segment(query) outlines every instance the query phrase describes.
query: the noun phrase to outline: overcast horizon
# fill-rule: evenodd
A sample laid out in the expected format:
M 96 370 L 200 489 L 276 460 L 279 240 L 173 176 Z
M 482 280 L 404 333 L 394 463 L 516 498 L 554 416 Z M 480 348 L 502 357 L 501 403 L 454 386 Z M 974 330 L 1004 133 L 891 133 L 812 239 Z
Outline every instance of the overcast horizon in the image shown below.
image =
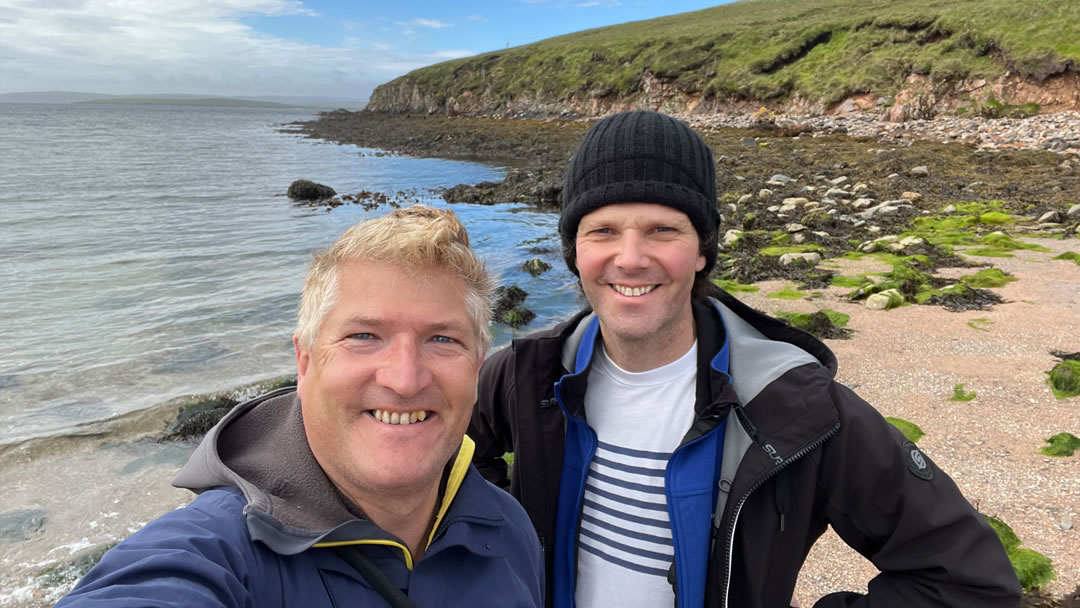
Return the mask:
M 428 0 L 406 3 L 357 3 L 322 0 L 171 0 L 167 3 L 144 0 L 0 0 L 0 93 L 65 91 L 114 95 L 159 95 L 182 94 L 229 97 L 299 96 L 366 99 L 374 87 L 421 67 L 583 30 L 707 8 L 725 1 L 544 0 L 466 1 L 451 4 Z

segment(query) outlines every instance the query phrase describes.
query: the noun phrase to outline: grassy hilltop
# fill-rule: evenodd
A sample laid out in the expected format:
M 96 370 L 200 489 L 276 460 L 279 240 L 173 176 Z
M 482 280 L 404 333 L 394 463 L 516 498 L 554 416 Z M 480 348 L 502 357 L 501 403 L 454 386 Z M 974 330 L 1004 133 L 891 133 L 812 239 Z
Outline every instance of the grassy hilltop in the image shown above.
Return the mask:
M 782 104 L 800 100 L 828 108 L 854 95 L 891 96 L 903 89 L 910 75 L 927 76 L 932 82 L 953 84 L 983 79 L 992 81 L 1008 74 L 1039 84 L 1056 75 L 1080 71 L 1080 3 L 1076 0 L 746 0 L 688 13 L 594 29 L 419 69 L 375 89 L 369 109 L 387 111 L 442 111 L 456 103 L 469 113 L 486 113 L 525 108 L 556 112 L 561 104 L 579 110 L 633 100 L 642 96 L 680 98 L 683 106 L 745 102 Z

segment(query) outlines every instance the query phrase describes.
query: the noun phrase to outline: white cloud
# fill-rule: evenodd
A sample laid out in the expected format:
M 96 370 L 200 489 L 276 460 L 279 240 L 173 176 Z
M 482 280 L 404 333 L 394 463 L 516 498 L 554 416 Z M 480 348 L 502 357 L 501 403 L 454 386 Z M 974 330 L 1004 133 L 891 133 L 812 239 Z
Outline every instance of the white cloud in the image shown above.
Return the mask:
M 452 27 L 454 24 L 446 23 L 435 19 L 415 18 L 408 23 L 418 26 L 435 29 L 440 29 Z
M 429 56 L 435 59 L 441 60 L 458 59 L 456 58 L 468 57 L 476 54 L 476 52 L 467 50 L 440 50 L 429 54 Z
M 336 45 L 327 46 L 268 35 L 251 28 L 243 19 L 256 15 L 301 18 L 317 14 L 295 0 L 2 0 L 3 17 L 0 21 L 0 92 L 39 90 L 79 90 L 112 93 L 165 93 L 365 96 L 373 85 L 444 58 L 409 52 L 387 44 L 374 43 L 352 34 Z M 343 25 L 350 32 L 361 24 Z M 456 56 L 465 51 L 446 51 Z

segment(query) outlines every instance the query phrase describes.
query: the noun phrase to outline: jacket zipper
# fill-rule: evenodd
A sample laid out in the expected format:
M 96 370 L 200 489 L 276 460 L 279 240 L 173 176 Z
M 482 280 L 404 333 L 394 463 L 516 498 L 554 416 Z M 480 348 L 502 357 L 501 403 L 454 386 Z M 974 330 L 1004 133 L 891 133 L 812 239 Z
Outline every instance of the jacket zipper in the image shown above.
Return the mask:
M 727 533 L 725 541 L 727 545 L 727 566 L 724 584 L 724 594 L 721 608 L 727 608 L 732 566 L 732 559 L 734 540 L 734 533 L 742 507 L 751 494 L 791 463 L 799 459 L 820 446 L 840 429 L 840 423 L 835 423 L 831 429 L 812 443 L 789 458 L 780 462 L 763 476 L 741 496 L 733 514 Z
M 428 545 L 428 549 L 444 536 L 450 526 L 455 523 L 465 522 L 478 525 L 494 528 L 500 527 L 505 523 L 502 521 L 494 521 L 489 519 L 466 515 L 459 515 L 445 521 L 440 527 Z

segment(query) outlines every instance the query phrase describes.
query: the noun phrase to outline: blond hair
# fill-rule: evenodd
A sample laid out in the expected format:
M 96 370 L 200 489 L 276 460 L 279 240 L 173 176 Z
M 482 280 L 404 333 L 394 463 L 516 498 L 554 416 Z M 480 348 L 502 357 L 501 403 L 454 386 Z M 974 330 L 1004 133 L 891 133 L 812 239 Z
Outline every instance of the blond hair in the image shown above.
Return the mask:
M 329 248 L 315 253 L 301 295 L 295 336 L 299 344 L 309 349 L 313 346 L 324 319 L 336 303 L 340 266 L 346 262 L 365 261 L 384 263 L 411 270 L 438 268 L 453 272 L 465 283 L 465 304 L 467 313 L 473 323 L 480 351 L 484 350 L 491 342 L 490 327 L 493 294 L 495 283 L 488 273 L 485 264 L 470 248 L 467 230 L 452 211 L 419 205 L 394 210 L 384 216 L 359 223 L 350 228 Z

